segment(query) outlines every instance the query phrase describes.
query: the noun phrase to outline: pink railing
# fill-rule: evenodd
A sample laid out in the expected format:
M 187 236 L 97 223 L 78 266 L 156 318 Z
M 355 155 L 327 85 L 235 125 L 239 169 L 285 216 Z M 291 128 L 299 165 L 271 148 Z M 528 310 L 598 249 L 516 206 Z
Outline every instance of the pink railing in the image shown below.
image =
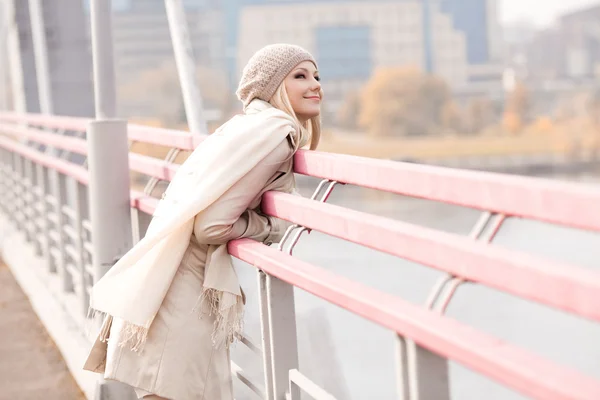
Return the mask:
M 293 399 L 300 387 L 319 398 L 326 396 L 298 371 L 297 356 L 281 349 L 296 346 L 295 325 L 283 326 L 276 319 L 293 312 L 293 301 L 271 301 L 274 295 L 294 296 L 289 289 L 292 285 L 396 332 L 400 354 L 399 366 L 409 371 L 399 373 L 401 397 L 420 393 L 421 399 L 448 399 L 447 360 L 454 360 L 523 394 L 539 399 L 600 399 L 600 382 L 568 368 L 551 362 L 520 348 L 473 329 L 442 315 L 459 285 L 465 282 L 476 283 L 596 321 L 600 321 L 600 273 L 579 267 L 500 247 L 490 243 L 507 217 L 519 217 L 600 232 L 600 190 L 594 187 L 546 180 L 401 163 L 300 150 L 295 157 L 295 172 L 324 180 L 312 200 L 270 191 L 263 197 L 263 212 L 295 223 L 284 241 L 291 246 L 287 253 L 249 240 L 232 241 L 228 248 L 232 255 L 253 265 L 261 271 L 262 306 L 268 311 L 263 324 L 263 356 L 272 371 L 263 388 L 250 382 L 245 383 L 262 396 L 282 393 L 282 386 L 289 381 Z M 288 255 L 304 230 L 314 230 L 443 271 L 448 275 L 433 289 L 426 306 L 421 307 L 339 276 Z M 483 215 L 469 237 L 449 233 L 324 203 L 336 183 L 354 185 L 482 210 Z M 8 183 L 12 154 L 74 179 L 85 186 L 88 182 L 87 170 L 83 167 L 42 153 L 14 139 L 31 141 L 82 155 L 87 155 L 86 141 L 81 138 L 60 136 L 48 130 L 85 132 L 88 120 L 75 118 L 9 114 L 0 114 L 0 147 L 3 151 L 3 181 Z M 129 139 L 192 151 L 203 139 L 184 132 L 129 125 Z M 177 170 L 177 165 L 143 155 L 130 153 L 130 169 L 165 182 L 171 180 Z M 158 199 L 142 192 L 131 191 L 131 207 L 137 212 L 152 214 Z M 420 362 L 427 364 L 433 377 L 446 374 L 446 380 L 413 379 Z M 414 345 L 417 358 L 406 360 L 406 349 Z M 320 201 L 314 201 L 325 185 L 330 185 Z M 238 377 L 244 379 L 243 373 L 236 367 Z M 290 239 L 295 228 L 298 233 Z

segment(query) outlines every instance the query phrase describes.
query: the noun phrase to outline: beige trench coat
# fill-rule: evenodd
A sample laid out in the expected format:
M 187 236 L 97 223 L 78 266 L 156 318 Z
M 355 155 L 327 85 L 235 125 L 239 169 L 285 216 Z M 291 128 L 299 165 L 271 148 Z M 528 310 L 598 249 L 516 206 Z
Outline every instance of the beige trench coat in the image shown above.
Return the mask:
M 108 344 L 96 339 L 84 367 L 88 370 L 104 374 L 105 378 L 119 381 L 135 387 L 139 398 L 149 393 L 174 400 L 233 400 L 229 352 L 226 348 L 215 349 L 211 342 L 214 316 L 200 315 L 193 310 L 201 294 L 209 244 L 222 244 L 234 239 L 249 238 L 262 242 L 278 242 L 289 225 L 287 222 L 260 214 L 258 209 L 262 195 L 267 191 L 273 190 L 291 193 L 295 186 L 292 168 L 293 149 L 288 141 L 284 141 L 259 164 L 232 187 L 212 205 L 195 217 L 193 234 L 189 245 L 167 294 L 149 331 L 146 344 L 141 352 L 135 353 L 127 347 L 119 347 L 121 321 L 114 319 L 111 329 Z

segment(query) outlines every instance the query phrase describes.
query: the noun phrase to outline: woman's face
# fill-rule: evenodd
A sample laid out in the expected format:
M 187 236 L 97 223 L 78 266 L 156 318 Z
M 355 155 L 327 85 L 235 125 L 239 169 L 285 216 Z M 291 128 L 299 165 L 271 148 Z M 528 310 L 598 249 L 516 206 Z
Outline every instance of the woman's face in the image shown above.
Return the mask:
M 311 118 L 318 116 L 321 110 L 322 93 L 321 86 L 319 82 L 319 74 L 314 64 L 309 61 L 304 61 L 295 67 L 289 75 L 284 80 L 286 90 L 292 107 L 298 118 L 301 122 L 305 122 Z

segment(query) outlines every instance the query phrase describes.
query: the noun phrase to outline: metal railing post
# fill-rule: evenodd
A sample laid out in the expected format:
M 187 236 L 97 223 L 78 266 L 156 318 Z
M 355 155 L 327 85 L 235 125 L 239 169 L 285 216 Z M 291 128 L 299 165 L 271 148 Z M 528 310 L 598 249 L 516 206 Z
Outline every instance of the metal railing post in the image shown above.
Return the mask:
M 101 278 L 123 254 L 131 248 L 132 242 L 130 203 L 130 183 L 128 157 L 127 121 L 116 119 L 116 90 L 112 30 L 112 0 L 92 0 L 90 6 L 95 106 L 96 120 L 89 124 L 87 133 L 89 182 L 88 201 L 91 230 L 93 275 L 94 283 Z M 132 389 L 100 378 L 97 385 L 96 400 L 113 398 L 126 399 L 135 397 Z
M 297 338 L 295 305 L 294 296 L 294 287 L 291 285 L 275 277 L 267 275 L 267 291 L 269 314 L 270 346 L 271 346 L 271 363 L 273 374 L 273 400 L 285 400 L 289 387 L 289 370 L 299 369 L 299 362 Z M 292 398 L 298 398 L 299 393 L 291 393 Z M 294 390 L 299 390 L 296 386 Z
M 92 0 L 91 5 L 91 26 L 93 57 L 96 120 L 90 123 L 88 129 L 89 199 L 89 210 L 93 249 L 94 281 L 100 279 L 104 274 L 132 245 L 131 231 L 130 198 L 127 129 L 126 121 L 115 119 L 116 111 L 116 90 L 113 52 L 111 10 L 112 2 L 105 0 Z
M 89 126 L 88 137 L 89 149 L 88 153 L 90 178 L 89 185 L 89 211 L 90 217 L 93 249 L 94 281 L 98 281 L 118 259 L 132 247 L 130 204 L 128 155 L 126 121 L 115 120 L 111 121 L 92 121 Z
M 54 236 L 51 232 L 51 237 L 53 236 L 55 246 L 50 246 L 50 251 L 52 254 L 52 261 L 49 265 L 49 272 L 58 272 L 61 277 L 62 283 L 62 289 L 66 292 L 73 292 L 73 283 L 71 275 L 67 272 L 65 246 L 66 242 L 64 229 L 65 223 L 63 208 L 66 203 L 66 198 L 67 194 L 66 187 L 66 177 L 55 170 L 51 170 L 51 175 L 50 179 L 53 195 L 53 208 Z
M 42 164 L 37 164 L 37 179 L 39 187 L 38 205 L 39 209 L 39 217 L 41 221 L 42 231 L 40 234 L 42 246 L 42 254 L 49 266 L 51 262 L 50 246 L 51 242 L 50 233 L 50 212 L 48 202 L 48 198 L 50 194 L 49 187 L 48 170 Z

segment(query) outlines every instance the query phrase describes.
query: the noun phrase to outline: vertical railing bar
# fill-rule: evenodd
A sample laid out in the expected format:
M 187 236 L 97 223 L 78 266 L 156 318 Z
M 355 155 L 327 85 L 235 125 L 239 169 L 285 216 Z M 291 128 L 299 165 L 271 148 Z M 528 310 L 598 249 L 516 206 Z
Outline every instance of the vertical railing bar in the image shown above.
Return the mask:
M 271 355 L 272 351 L 269 318 L 269 312 L 267 280 L 267 276 L 265 272 L 261 270 L 257 270 L 257 276 L 259 299 L 259 307 L 261 326 L 262 350 L 263 366 L 265 386 L 265 400 L 274 400 L 273 383 L 273 367 Z
M 82 316 L 85 317 L 87 314 L 89 304 L 89 300 L 86 288 L 86 273 L 84 265 L 83 231 L 82 223 L 83 215 L 83 209 L 87 207 L 83 193 L 83 185 L 74 179 L 70 179 L 74 202 L 73 206 L 74 214 L 74 219 L 73 223 L 77 239 L 73 240 L 76 251 L 76 257 L 73 261 L 77 269 L 79 281 L 79 298 Z
M 132 235 L 132 239 L 134 247 L 140 240 L 141 240 L 139 211 L 136 207 L 131 207 L 131 217 Z
M 48 265 L 52 262 L 50 253 L 51 239 L 49 234 L 50 230 L 49 207 L 47 197 L 50 193 L 49 188 L 48 169 L 39 163 L 37 167 L 38 180 L 40 183 L 40 196 L 39 200 L 41 208 L 41 213 L 39 217 L 42 219 L 42 227 L 43 245 L 42 254 L 47 264 L 47 268 L 50 269 Z

